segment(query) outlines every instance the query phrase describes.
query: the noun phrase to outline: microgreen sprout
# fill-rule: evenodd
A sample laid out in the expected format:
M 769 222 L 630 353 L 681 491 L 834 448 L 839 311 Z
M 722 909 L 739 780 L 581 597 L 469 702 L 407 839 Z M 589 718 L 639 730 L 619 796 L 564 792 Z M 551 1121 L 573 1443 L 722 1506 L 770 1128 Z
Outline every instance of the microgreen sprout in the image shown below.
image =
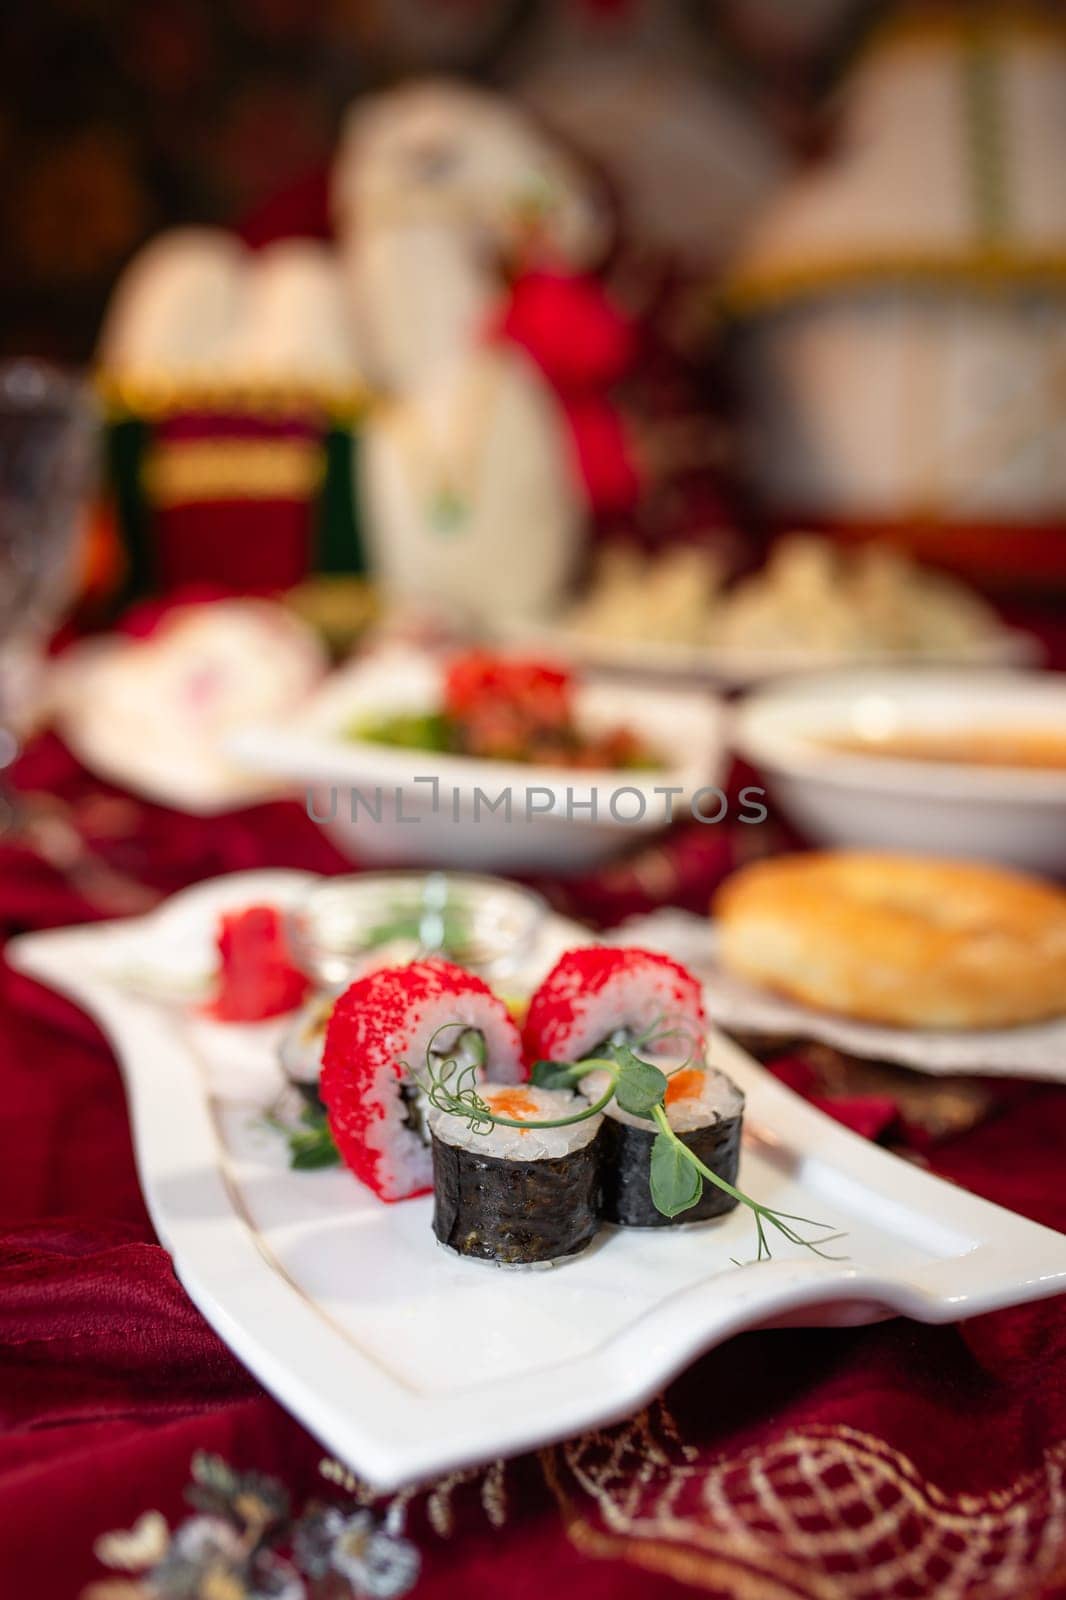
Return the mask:
M 776 1210 L 753 1199 L 704 1164 L 671 1127 L 666 1110 L 668 1076 L 659 1067 L 637 1055 L 628 1043 L 607 1043 L 599 1054 L 576 1062 L 537 1061 L 532 1069 L 531 1083 L 547 1089 L 575 1089 L 591 1073 L 606 1073 L 606 1087 L 598 1098 L 568 1116 L 546 1119 L 516 1119 L 496 1112 L 478 1092 L 478 1070 L 483 1061 L 463 1062 L 433 1054 L 431 1039 L 426 1055 L 425 1094 L 434 1109 L 464 1119 L 473 1133 L 488 1134 L 494 1125 L 522 1128 L 555 1128 L 579 1123 L 601 1113 L 613 1098 L 626 1113 L 652 1121 L 659 1130 L 652 1144 L 649 1179 L 652 1199 L 659 1212 L 672 1219 L 698 1203 L 707 1181 L 753 1211 L 757 1233 L 757 1262 L 772 1257 L 769 1230 L 774 1230 L 791 1243 L 830 1261 L 842 1259 L 823 1248 L 841 1237 L 811 1219 Z M 650 1031 L 637 1042 L 640 1047 L 680 1031 Z M 798 1228 L 821 1230 L 819 1238 L 807 1238 Z
M 340 1156 L 329 1128 L 326 1112 L 321 1106 L 304 1104 L 297 1120 L 286 1119 L 276 1107 L 265 1118 L 268 1125 L 285 1137 L 289 1152 L 289 1164 L 292 1169 L 305 1171 L 337 1166 L 340 1162 Z

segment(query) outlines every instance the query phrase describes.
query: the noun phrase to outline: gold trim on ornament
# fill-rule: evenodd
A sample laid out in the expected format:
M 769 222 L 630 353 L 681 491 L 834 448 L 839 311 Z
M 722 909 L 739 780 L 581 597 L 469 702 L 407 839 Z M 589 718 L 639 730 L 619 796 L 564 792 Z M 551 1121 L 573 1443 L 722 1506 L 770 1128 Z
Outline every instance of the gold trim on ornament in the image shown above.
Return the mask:
M 142 476 L 146 496 L 159 509 L 206 502 L 250 500 L 306 500 L 317 492 L 325 471 L 324 453 L 318 441 L 306 439 L 259 440 L 226 438 L 168 441 L 155 445 L 146 460 Z
M 719 308 L 728 316 L 738 318 L 784 308 L 789 302 L 809 299 L 827 291 L 874 288 L 957 287 L 991 295 L 1020 290 L 1066 290 L 1066 254 L 1027 255 L 990 250 L 939 256 L 875 254 L 850 258 L 843 255 L 806 264 L 740 273 L 720 291 Z
M 349 422 L 363 416 L 373 403 L 374 395 L 366 384 L 334 385 L 251 379 L 244 381 L 227 378 L 173 376 L 162 372 L 120 373 L 99 369 L 93 376 L 93 387 L 109 421 L 115 422 L 134 418 L 156 421 L 180 414 L 199 411 L 244 415 L 270 420 L 317 415 L 327 421 Z
M 1066 41 L 1066 31 L 1061 22 L 1041 7 L 1022 0 L 1009 0 L 969 8 L 960 6 L 955 4 L 922 4 L 901 10 L 877 26 L 857 51 L 855 66 L 860 70 L 876 59 L 934 45 L 959 45 L 976 34 L 996 47 L 1021 41 L 1063 46 Z

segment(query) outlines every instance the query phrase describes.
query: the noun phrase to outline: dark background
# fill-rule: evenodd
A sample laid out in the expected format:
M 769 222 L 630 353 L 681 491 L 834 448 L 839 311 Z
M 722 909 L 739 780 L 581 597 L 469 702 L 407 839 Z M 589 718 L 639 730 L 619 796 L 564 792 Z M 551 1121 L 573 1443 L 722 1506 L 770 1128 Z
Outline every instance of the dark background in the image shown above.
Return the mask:
M 455 71 L 506 87 L 527 61 L 549 49 L 652 48 L 661 30 L 683 30 L 689 49 L 715 75 L 745 96 L 799 148 L 817 145 L 836 72 L 867 27 L 886 8 L 876 0 L 655 0 L 376 0 L 3 0 L 0 23 L 0 353 L 35 352 L 78 361 L 89 355 L 109 286 L 138 244 L 161 227 L 180 222 L 237 222 L 277 193 L 327 164 L 343 107 L 360 93 L 426 70 Z

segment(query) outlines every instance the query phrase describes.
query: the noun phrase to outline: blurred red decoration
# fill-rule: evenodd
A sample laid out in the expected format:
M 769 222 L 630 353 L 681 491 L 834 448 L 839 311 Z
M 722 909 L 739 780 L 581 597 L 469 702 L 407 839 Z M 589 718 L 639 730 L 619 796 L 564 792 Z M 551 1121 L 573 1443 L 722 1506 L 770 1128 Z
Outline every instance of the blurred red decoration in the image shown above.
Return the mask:
M 295 967 L 290 954 L 282 915 L 275 907 L 254 906 L 222 917 L 218 941 L 220 961 L 219 987 L 209 1013 L 219 1020 L 235 1022 L 259 1021 L 288 1012 L 301 1002 L 309 986 L 307 978 Z
M 642 485 L 635 452 L 622 418 L 609 396 L 609 389 L 633 370 L 639 343 L 635 325 L 621 313 L 595 278 L 534 271 L 517 279 L 496 331 L 526 350 L 556 391 L 571 430 L 576 464 L 593 514 L 602 516 L 625 513 L 634 507 Z

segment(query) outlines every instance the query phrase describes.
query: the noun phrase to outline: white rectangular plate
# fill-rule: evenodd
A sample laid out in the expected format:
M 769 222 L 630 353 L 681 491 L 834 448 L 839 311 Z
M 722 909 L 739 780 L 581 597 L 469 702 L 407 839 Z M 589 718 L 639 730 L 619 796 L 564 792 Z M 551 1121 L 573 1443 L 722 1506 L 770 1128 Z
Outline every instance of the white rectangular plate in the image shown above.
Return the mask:
M 721 1035 L 713 1039 L 712 1056 L 749 1097 L 741 1181 L 747 1192 L 781 1209 L 814 1217 L 846 1232 L 844 1261 L 828 1262 L 784 1246 L 773 1263 L 736 1267 L 753 1249 L 752 1217 L 743 1209 L 716 1223 L 648 1232 L 605 1231 L 590 1252 L 555 1270 L 518 1274 L 458 1260 L 435 1246 L 429 1198 L 385 1206 L 344 1171 L 293 1173 L 281 1140 L 262 1120 L 281 1084 L 274 1058 L 278 1025 L 222 1025 L 132 993 L 123 974 L 169 963 L 187 975 L 208 958 L 219 912 L 250 903 L 288 903 L 309 881 L 298 873 L 254 873 L 214 880 L 182 894 L 150 918 L 25 936 L 9 946 L 10 964 L 69 995 L 96 1018 L 113 1041 L 126 1079 L 141 1179 L 153 1220 L 192 1299 L 242 1361 L 331 1450 L 382 1489 L 544 1443 L 629 1413 L 694 1357 L 742 1329 L 774 1323 L 845 1325 L 898 1312 L 931 1322 L 952 1321 L 1066 1289 L 1066 1239 L 929 1176 L 854 1136 L 797 1098 Z M 566 945 L 588 937 L 569 924 L 552 923 L 537 953 L 533 981 Z

